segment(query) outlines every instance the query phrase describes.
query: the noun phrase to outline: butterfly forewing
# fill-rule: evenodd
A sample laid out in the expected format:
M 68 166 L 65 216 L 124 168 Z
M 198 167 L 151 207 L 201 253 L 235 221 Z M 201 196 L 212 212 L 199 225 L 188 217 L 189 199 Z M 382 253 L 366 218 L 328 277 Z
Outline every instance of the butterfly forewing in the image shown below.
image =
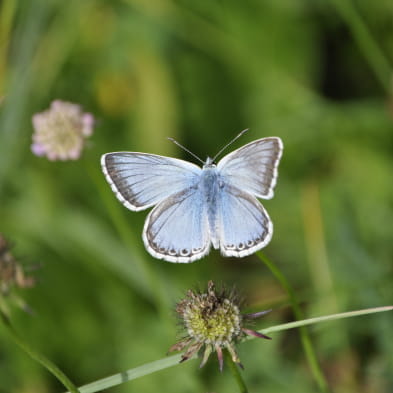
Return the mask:
M 156 204 L 174 194 L 188 188 L 197 182 L 201 172 L 201 168 L 191 163 L 182 160 L 150 154 L 133 152 L 117 152 L 104 154 L 101 159 L 102 168 L 107 180 L 117 197 L 127 208 L 135 211 L 142 210 Z
M 218 214 L 219 220 L 219 229 L 220 247 L 221 253 L 225 256 L 243 257 L 249 255 L 265 246 L 270 240 L 272 235 L 273 229 L 272 223 L 266 211 L 256 198 L 234 186 L 226 185 L 220 194 L 220 201 Z
M 277 169 L 282 153 L 283 146 L 280 138 L 274 137 L 270 137 L 254 141 L 228 154 L 218 163 L 217 167 L 223 177 L 226 181 L 240 189 L 256 196 L 260 198 L 269 199 L 273 197 L 273 190 L 275 186 L 278 173 Z
M 206 208 L 200 189 L 197 187 L 191 187 L 167 198 L 153 209 L 146 220 L 143 235 L 143 239 L 146 247 L 151 254 L 157 258 L 166 260 L 172 262 L 181 262 L 186 263 L 199 259 L 208 253 L 210 248 L 210 241 Z

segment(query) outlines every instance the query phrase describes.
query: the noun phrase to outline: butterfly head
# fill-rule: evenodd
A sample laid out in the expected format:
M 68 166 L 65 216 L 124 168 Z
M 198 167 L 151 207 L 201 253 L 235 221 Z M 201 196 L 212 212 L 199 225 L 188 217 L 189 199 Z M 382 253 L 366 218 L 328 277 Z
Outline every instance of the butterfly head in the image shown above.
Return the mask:
M 214 163 L 214 158 L 208 157 L 207 158 L 203 166 L 203 168 L 215 168 L 216 166 L 215 161 Z

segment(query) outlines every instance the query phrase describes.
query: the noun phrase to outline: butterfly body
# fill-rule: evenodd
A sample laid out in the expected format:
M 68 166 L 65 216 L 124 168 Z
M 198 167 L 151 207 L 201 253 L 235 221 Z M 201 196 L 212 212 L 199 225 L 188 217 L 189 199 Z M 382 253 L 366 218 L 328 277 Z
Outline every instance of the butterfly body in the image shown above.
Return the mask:
M 217 171 L 216 165 L 209 161 L 210 159 L 209 157 L 206 163 L 202 169 L 200 185 L 202 192 L 203 198 L 205 202 L 210 238 L 214 248 L 217 249 L 219 245 L 218 241 L 217 228 L 217 208 L 219 197 L 220 188 L 219 185 L 219 175 Z
M 191 262 L 201 258 L 209 252 L 211 245 L 225 256 L 243 257 L 250 254 L 265 246 L 270 241 L 272 234 L 272 223 L 267 213 L 256 197 L 267 199 L 272 198 L 277 176 L 277 168 L 282 150 L 282 143 L 279 138 L 271 137 L 254 141 L 227 155 L 216 164 L 208 157 L 202 168 L 187 161 L 145 153 L 129 152 L 106 153 L 101 160 L 103 171 L 118 199 L 129 209 L 137 211 L 156 205 L 146 219 L 142 236 L 146 249 L 157 258 L 173 262 Z

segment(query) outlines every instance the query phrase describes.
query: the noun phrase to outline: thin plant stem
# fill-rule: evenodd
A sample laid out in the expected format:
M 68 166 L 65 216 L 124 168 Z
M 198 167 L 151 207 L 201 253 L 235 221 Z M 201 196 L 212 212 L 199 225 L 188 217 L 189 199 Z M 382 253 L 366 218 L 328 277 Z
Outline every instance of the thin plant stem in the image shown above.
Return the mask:
M 327 382 L 321 369 L 314 350 L 309 334 L 306 328 L 302 327 L 300 329 L 300 334 L 301 342 L 307 358 L 310 368 L 319 388 L 323 392 L 327 392 L 329 391 Z M 280 283 L 287 293 L 295 316 L 297 320 L 304 318 L 303 314 L 294 291 L 286 278 L 272 261 L 261 252 L 257 252 L 257 255 L 261 261 L 265 264 Z
M 78 389 L 64 373 L 52 362 L 43 355 L 39 353 L 35 350 L 24 340 L 20 336 L 14 329 L 8 316 L 4 312 L 0 310 L 0 315 L 3 325 L 14 342 L 16 344 L 33 359 L 39 363 L 49 371 L 55 377 L 72 393 L 81 393 Z
M 181 367 L 183 363 L 180 362 L 182 358 L 180 354 L 175 355 L 151 362 L 105 378 L 101 379 L 80 387 L 79 389 L 80 393 L 95 393 L 124 383 L 153 373 L 159 371 L 175 366 Z M 385 312 L 393 310 L 393 306 L 382 306 L 384 307 L 379 307 L 347 312 L 312 318 L 274 326 L 259 330 L 260 333 L 267 334 L 295 328 L 300 328 L 303 326 L 341 319 L 371 314 L 381 312 Z M 247 336 L 246 340 L 252 340 L 257 337 L 252 336 Z M 195 358 L 198 356 L 194 355 L 190 360 Z
M 242 393 L 248 393 L 248 389 L 244 380 L 240 372 L 239 371 L 238 365 L 237 365 L 233 362 L 232 358 L 228 352 L 227 350 L 224 351 L 226 363 L 228 365 L 231 372 L 239 388 L 239 392 Z
M 390 79 L 392 75 L 392 69 L 388 60 L 375 40 L 364 22 L 354 6 L 351 0 L 330 0 L 335 8 L 349 28 L 354 39 L 360 50 L 368 62 L 375 75 L 382 87 L 389 95 L 391 92 Z
M 266 334 L 301 327 L 314 324 L 319 323 L 337 320 L 339 319 L 348 318 L 366 315 L 373 313 L 392 311 L 393 310 L 393 306 L 384 306 L 378 307 L 365 309 L 354 311 L 333 314 L 312 318 L 302 320 L 283 324 L 260 330 L 261 333 Z M 255 337 L 247 336 L 247 338 L 251 339 L 255 339 Z

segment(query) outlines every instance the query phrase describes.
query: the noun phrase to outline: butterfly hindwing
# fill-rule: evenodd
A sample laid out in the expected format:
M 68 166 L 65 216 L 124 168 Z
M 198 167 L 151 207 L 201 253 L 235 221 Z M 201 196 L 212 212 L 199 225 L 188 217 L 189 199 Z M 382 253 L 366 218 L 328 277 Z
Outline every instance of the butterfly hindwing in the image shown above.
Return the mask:
M 220 195 L 220 201 L 218 215 L 218 228 L 221 253 L 225 256 L 243 257 L 249 255 L 262 248 L 270 241 L 273 230 L 273 225 L 266 211 L 256 198 L 234 186 L 226 185 Z
M 201 172 L 201 168 L 191 163 L 182 160 L 151 154 L 132 152 L 116 152 L 114 153 L 108 153 L 102 156 L 101 163 L 106 178 L 117 197 L 128 209 L 136 211 L 143 210 L 160 202 L 172 195 L 189 187 L 197 182 Z
M 281 139 L 276 137 L 269 137 L 254 141 L 230 153 L 221 159 L 217 166 L 218 171 L 233 185 L 244 191 L 263 199 L 269 199 L 273 197 L 273 192 L 278 174 L 277 168 L 282 154 L 283 145 Z
M 159 204 L 151 211 L 146 220 L 143 232 L 143 240 L 148 251 L 157 258 L 166 260 L 172 262 L 178 262 L 187 263 L 199 259 L 208 253 L 210 248 L 210 240 L 206 207 L 199 187 L 191 187 L 168 198 Z

